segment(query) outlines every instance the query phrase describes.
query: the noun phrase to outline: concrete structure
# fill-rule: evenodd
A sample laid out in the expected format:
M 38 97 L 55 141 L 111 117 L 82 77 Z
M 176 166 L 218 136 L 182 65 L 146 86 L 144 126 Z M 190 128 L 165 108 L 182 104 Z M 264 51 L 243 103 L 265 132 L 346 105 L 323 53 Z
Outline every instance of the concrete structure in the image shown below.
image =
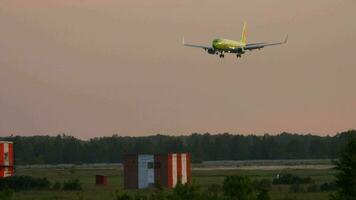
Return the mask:
M 168 154 L 147 155 L 143 154 L 137 155 L 138 154 L 125 155 L 124 160 L 124 185 L 125 189 L 140 189 L 149 187 L 154 185 L 154 183 L 158 183 L 164 187 L 171 188 L 175 187 L 178 181 L 184 184 L 190 181 L 191 173 L 191 169 L 190 154 L 184 153 L 172 153 Z
M 13 176 L 14 172 L 14 157 L 13 142 L 1 141 L 0 142 L 0 178 L 9 177 L 9 176 Z

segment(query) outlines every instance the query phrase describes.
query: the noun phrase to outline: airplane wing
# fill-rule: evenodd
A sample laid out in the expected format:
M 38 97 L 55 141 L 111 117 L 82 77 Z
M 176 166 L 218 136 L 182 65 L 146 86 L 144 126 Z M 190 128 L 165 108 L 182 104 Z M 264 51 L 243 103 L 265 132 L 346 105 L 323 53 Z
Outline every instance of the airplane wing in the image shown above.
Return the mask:
M 286 44 L 288 40 L 288 34 L 283 42 L 271 43 L 255 43 L 247 44 L 244 49 L 247 50 L 252 50 L 259 49 L 269 46 L 279 45 Z
M 183 41 L 182 42 L 184 46 L 192 47 L 196 48 L 200 48 L 205 50 L 214 49 L 212 47 L 199 45 L 185 43 L 184 37 L 183 36 Z

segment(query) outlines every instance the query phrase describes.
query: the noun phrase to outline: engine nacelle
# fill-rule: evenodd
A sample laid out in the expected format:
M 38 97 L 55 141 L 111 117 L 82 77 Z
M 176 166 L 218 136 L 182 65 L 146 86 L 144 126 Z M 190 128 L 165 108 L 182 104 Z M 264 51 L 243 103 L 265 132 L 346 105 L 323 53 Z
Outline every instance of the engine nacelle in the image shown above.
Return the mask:
M 245 53 L 245 49 L 241 47 L 242 48 L 238 48 L 237 51 L 238 54 L 244 54 Z
M 217 52 L 213 49 L 209 49 L 206 51 L 210 54 L 215 54 Z

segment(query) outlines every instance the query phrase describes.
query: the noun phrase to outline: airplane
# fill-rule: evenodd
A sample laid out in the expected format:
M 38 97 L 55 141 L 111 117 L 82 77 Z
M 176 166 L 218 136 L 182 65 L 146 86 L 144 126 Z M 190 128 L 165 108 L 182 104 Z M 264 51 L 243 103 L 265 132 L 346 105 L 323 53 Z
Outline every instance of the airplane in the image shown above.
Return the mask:
M 265 47 L 270 46 L 286 44 L 288 40 L 288 34 L 286 37 L 284 41 L 283 42 L 271 43 L 259 42 L 261 43 L 247 43 L 247 25 L 248 24 L 244 23 L 242 34 L 240 41 L 236 41 L 227 39 L 220 38 L 212 40 L 212 46 L 204 46 L 192 44 L 185 43 L 184 36 L 183 39 L 183 45 L 188 47 L 192 47 L 204 49 L 206 51 L 210 54 L 215 55 L 219 55 L 220 59 L 225 57 L 224 53 L 232 53 L 236 54 L 236 57 L 239 58 L 246 52 L 246 50 L 252 51 L 253 50 L 259 49 L 259 50 Z

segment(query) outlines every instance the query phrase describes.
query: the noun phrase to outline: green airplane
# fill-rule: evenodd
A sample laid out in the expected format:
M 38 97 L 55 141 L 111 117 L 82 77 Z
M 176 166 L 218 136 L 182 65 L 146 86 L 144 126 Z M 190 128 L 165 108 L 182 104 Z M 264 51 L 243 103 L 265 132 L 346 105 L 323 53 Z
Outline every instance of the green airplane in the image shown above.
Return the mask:
M 183 45 L 185 46 L 199 48 L 203 49 L 209 53 L 209 54 L 216 55 L 214 54 L 219 55 L 220 58 L 224 58 L 224 53 L 232 53 L 236 54 L 237 58 L 239 58 L 247 51 L 245 50 L 253 51 L 251 50 L 261 49 L 267 46 L 280 45 L 287 43 L 288 38 L 288 34 L 286 37 L 284 41 L 283 42 L 271 43 L 263 43 L 265 42 L 257 43 L 247 43 L 247 29 L 246 22 L 243 27 L 242 35 L 240 41 L 236 41 L 232 40 L 219 38 L 212 41 L 212 46 L 204 46 L 192 44 L 185 43 L 184 38 L 183 36 Z

